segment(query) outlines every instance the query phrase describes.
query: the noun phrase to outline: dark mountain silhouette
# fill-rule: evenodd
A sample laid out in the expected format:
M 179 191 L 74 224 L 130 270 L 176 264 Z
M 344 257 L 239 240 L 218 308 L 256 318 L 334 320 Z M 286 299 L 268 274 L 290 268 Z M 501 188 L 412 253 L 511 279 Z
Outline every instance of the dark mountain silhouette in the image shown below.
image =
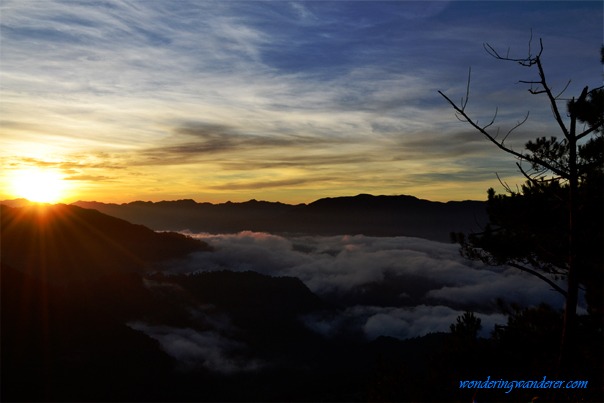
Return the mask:
M 168 373 L 171 363 L 154 340 L 124 325 L 126 319 L 157 307 L 152 295 L 143 287 L 140 276 L 135 273 L 124 273 L 84 280 L 58 283 L 44 280 L 4 264 L 1 269 L 1 307 L 2 329 L 1 347 L 2 381 L 0 401 L 86 401 L 137 400 L 155 390 L 156 385 L 146 383 Z
M 189 344 L 202 343 L 200 348 L 225 350 L 225 361 L 231 360 L 230 354 L 242 354 L 232 359 L 248 359 L 277 366 L 295 358 L 312 364 L 310 350 L 323 351 L 320 337 L 308 330 L 299 319 L 300 315 L 325 308 L 325 304 L 297 278 L 275 278 L 251 272 L 241 273 L 221 272 L 192 275 L 167 276 L 144 270 L 194 251 L 208 251 L 206 244 L 178 234 L 156 233 L 145 227 L 76 206 L 31 205 L 23 208 L 1 207 L 2 250 L 0 303 L 2 324 L 1 351 L 2 384 L 0 390 L 2 401 L 109 401 L 240 400 L 250 396 L 264 397 L 285 391 L 277 386 L 269 395 L 264 393 L 268 380 L 255 387 L 256 374 L 242 380 L 243 388 L 232 388 L 233 377 L 220 376 L 201 362 L 183 372 L 179 358 L 168 355 L 158 341 L 129 324 L 138 322 L 170 332 L 192 334 Z
M 1 270 L 2 358 L 1 401 L 201 401 L 266 400 L 268 396 L 278 400 L 307 396 L 310 391 L 297 391 L 291 388 L 291 380 L 273 366 L 299 368 L 289 375 L 298 376 L 301 367 L 307 379 L 319 365 L 334 366 L 329 362 L 343 352 L 304 327 L 297 316 L 325 306 L 298 279 L 274 278 L 254 273 L 221 272 L 164 277 L 157 275 L 146 278 L 137 273 L 121 273 L 58 284 L 45 281 L 3 264 Z M 224 376 L 206 368 L 203 361 L 184 370 L 178 359 L 168 355 L 156 340 L 128 325 L 133 321 L 139 321 L 167 332 L 186 332 L 193 335 L 190 340 L 183 340 L 182 351 L 195 344 L 196 338 L 217 338 L 218 345 L 202 345 L 203 348 L 220 350 L 220 343 L 233 344 L 242 352 L 232 360 L 249 358 L 267 364 L 266 372 Z M 276 375 L 284 377 L 283 382 L 273 386 L 271 381 Z M 317 354 L 324 358 L 316 362 Z
M 241 203 L 224 203 L 220 204 L 200 203 L 190 200 L 151 202 L 135 202 L 124 204 L 112 204 L 78 201 L 75 205 L 93 209 L 159 230 L 185 230 L 216 233 L 248 230 L 270 232 L 326 235 L 359 234 L 374 236 L 412 236 L 447 242 L 451 232 L 470 232 L 486 222 L 485 202 L 467 201 L 441 203 L 419 199 L 412 196 L 376 196 L 361 194 L 353 197 L 324 198 L 309 204 L 292 205 L 254 200 Z
M 41 205 L 33 204 L 26 207 L 14 208 L 1 205 L 1 241 L 2 263 L 23 271 L 37 277 L 54 281 L 62 281 L 80 278 L 88 278 L 105 274 L 127 271 L 140 271 L 166 260 L 178 258 L 195 251 L 210 250 L 209 246 L 203 242 L 175 233 L 158 233 L 141 225 L 135 225 L 118 218 L 106 215 L 98 211 L 67 205 Z

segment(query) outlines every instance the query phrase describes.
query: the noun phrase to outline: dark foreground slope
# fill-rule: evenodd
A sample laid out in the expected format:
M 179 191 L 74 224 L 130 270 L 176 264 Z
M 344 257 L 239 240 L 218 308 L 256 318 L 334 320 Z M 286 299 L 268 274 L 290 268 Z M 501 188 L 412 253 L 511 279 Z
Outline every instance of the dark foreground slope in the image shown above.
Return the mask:
M 307 350 L 295 347 L 303 339 L 309 347 L 317 338 L 298 321 L 299 316 L 323 308 L 324 304 L 296 278 L 273 278 L 255 273 L 209 273 L 192 276 L 165 276 L 146 270 L 160 268 L 163 261 L 182 257 L 191 252 L 210 253 L 207 244 L 177 234 L 161 233 L 91 210 L 62 205 L 50 206 L 33 205 L 25 208 L 2 207 L 1 315 L 1 401 L 162 401 L 242 399 L 246 396 L 272 396 L 248 388 L 232 387 L 232 381 L 241 373 L 278 364 L 289 359 L 291 351 L 302 360 Z M 249 376 L 240 386 L 253 381 Z
M 103 214 L 97 211 L 68 205 L 32 205 L 15 209 L 1 204 L 0 223 L 2 242 L 2 263 L 43 279 L 51 279 L 55 281 L 77 278 L 87 278 L 104 274 L 144 270 L 162 261 L 181 257 L 191 252 L 209 250 L 209 246 L 203 242 L 175 233 L 158 233 L 141 225 L 135 225 L 120 219 Z
M 363 194 L 352 197 L 342 197 L 321 199 L 309 204 L 292 205 L 252 200 L 242 203 L 225 203 L 221 204 L 197 203 L 192 200 L 153 202 L 134 202 L 122 205 L 80 201 L 73 204 L 90 208 L 159 230 L 181 230 L 186 229 L 197 232 L 221 233 L 247 230 L 277 233 L 297 233 L 323 235 L 358 234 L 373 236 L 413 236 L 439 241 L 448 241 L 450 232 L 475 232 L 486 220 L 485 203 L 474 201 L 440 203 L 423 200 L 410 196 L 375 196 Z

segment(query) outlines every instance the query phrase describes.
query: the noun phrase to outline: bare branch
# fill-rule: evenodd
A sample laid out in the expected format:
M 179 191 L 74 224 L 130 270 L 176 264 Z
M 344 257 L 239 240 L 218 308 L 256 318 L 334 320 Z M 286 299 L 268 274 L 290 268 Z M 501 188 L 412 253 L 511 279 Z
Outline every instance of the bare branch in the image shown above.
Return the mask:
M 537 55 L 533 56 L 531 51 L 532 33 L 529 43 L 529 55 L 525 58 L 512 58 L 500 55 L 491 45 L 487 44 L 483 45 L 489 54 L 499 60 L 511 61 L 516 62 L 526 67 L 537 66 L 540 80 L 538 81 L 520 81 L 520 82 L 533 85 L 538 84 L 543 88 L 533 89 L 532 87 L 529 92 L 536 95 L 545 93 L 549 100 L 554 117 L 560 127 L 566 138 L 569 138 L 570 134 L 563 120 L 556 103 L 557 98 L 562 94 L 568 85 L 565 88 L 558 96 L 554 96 L 547 82 L 541 61 L 541 55 L 543 51 L 543 46 L 542 39 L 540 39 L 540 48 Z
M 520 163 L 516 162 L 516 166 L 517 166 L 519 170 L 528 181 L 536 186 L 540 186 L 541 185 L 540 181 L 529 175 L 522 167 Z M 558 195 L 554 193 L 554 197 L 560 201 L 564 201 L 563 198 Z M 541 181 L 548 182 L 555 180 L 556 179 L 550 179 L 548 180 L 544 179 L 540 179 Z
M 498 107 L 496 107 L 494 115 L 491 121 L 486 125 L 481 128 L 486 129 L 494 124 L 498 114 Z
M 543 92 L 545 92 L 550 102 L 550 105 L 556 121 L 564 134 L 565 137 L 570 140 L 570 133 L 563 120 L 560 113 L 556 103 L 556 99 L 553 95 L 548 85 L 546 80 L 545 75 L 541 61 L 537 56 L 536 63 L 542 83 L 543 87 Z
M 538 183 L 536 179 L 532 177 L 528 174 L 526 172 L 518 162 L 516 162 L 516 165 L 525 178 L 530 182 L 536 184 Z
M 462 99 L 462 109 L 465 109 L 469 99 L 470 86 L 471 78 L 471 66 L 469 69 L 467 82 L 466 91 L 466 93 L 465 102 L 463 98 Z
M 513 58 L 509 57 L 509 47 L 506 56 L 502 56 L 494 47 L 487 43 L 484 43 L 483 46 L 489 55 L 499 60 L 510 61 L 518 63 L 525 67 L 529 67 L 534 65 L 540 57 L 543 51 L 543 44 L 541 39 L 540 42 L 540 49 L 537 55 L 535 56 L 532 55 L 531 45 L 532 39 L 532 31 L 531 33 L 531 37 L 529 41 L 529 55 L 525 58 Z
M 530 35 L 528 43 L 528 58 L 531 58 L 531 53 L 532 55 L 531 48 L 533 37 L 533 32 L 531 27 L 530 34 Z
M 514 192 L 511 188 L 506 182 L 502 180 L 498 174 L 499 173 L 495 173 L 496 176 L 499 182 L 506 191 L 507 192 L 511 194 L 514 194 Z
M 527 80 L 520 80 L 517 82 L 525 84 L 542 84 L 542 82 L 541 81 Z
M 534 95 L 536 95 L 546 93 L 546 90 L 537 90 L 529 89 L 529 92 Z
M 522 271 L 526 272 L 535 276 L 549 284 L 553 289 L 561 294 L 566 298 L 567 296 L 567 292 L 550 279 L 538 272 L 534 270 L 516 263 L 512 262 L 508 262 L 507 265 L 514 267 Z
M 511 133 L 526 122 L 528 119 L 530 112 L 528 110 L 525 116 L 521 121 L 517 122 L 517 124 L 509 130 L 501 142 L 503 144 L 504 142 Z
M 561 91 L 555 98 L 555 99 L 559 99 L 562 94 L 566 91 L 572 80 L 569 80 L 565 86 Z
M 596 125 L 593 126 L 588 129 L 577 135 L 576 134 L 576 139 L 579 140 L 592 133 L 595 131 L 599 130 L 603 125 L 601 122 L 600 124 Z
M 535 157 L 517 152 L 501 143 L 497 141 L 495 137 L 484 128 L 480 126 L 473 120 L 469 116 L 465 111 L 457 105 L 447 96 L 440 90 L 437 92 L 446 99 L 456 112 L 458 114 L 464 118 L 469 124 L 485 136 L 489 140 L 499 148 L 504 151 L 519 158 L 519 159 L 543 166 L 560 176 L 567 178 L 569 174 L 553 166 L 546 161 Z
M 530 182 L 537 186 L 538 186 L 543 182 L 552 182 L 558 179 L 554 178 L 544 179 L 544 174 L 546 170 L 546 169 L 539 170 L 533 169 L 536 173 L 532 176 L 528 173 L 522 168 L 521 164 L 517 163 L 516 164 L 516 165 L 525 178 Z

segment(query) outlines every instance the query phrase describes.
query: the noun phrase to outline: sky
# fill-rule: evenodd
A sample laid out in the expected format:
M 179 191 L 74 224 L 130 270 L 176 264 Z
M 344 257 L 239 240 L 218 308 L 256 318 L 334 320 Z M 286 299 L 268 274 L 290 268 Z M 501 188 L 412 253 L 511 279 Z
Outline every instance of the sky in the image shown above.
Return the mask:
M 504 133 L 530 111 L 529 121 L 513 133 L 505 143 L 520 151 L 528 139 L 559 134 L 545 98 L 527 93 L 528 86 L 517 81 L 535 79 L 535 72 L 517 64 L 495 60 L 484 51 L 485 42 L 515 57 L 526 57 L 530 45 L 535 52 L 540 37 L 544 45 L 542 58 L 551 87 L 559 92 L 572 80 L 561 100 L 578 95 L 584 86 L 602 86 L 603 3 L 599 1 L 439 1 L 435 2 L 325 1 L 104 1 L 2 0 L 0 7 L 0 200 L 26 196 L 53 201 L 95 200 L 109 202 L 188 199 L 213 202 L 257 200 L 305 203 L 324 197 L 360 194 L 407 194 L 435 201 L 485 199 L 488 187 L 501 189 L 496 174 L 510 184 L 522 183 L 513 158 L 501 152 L 457 118 L 438 90 L 458 101 L 465 95 L 468 73 L 471 66 L 470 114 L 486 124 L 498 109 L 496 125 Z

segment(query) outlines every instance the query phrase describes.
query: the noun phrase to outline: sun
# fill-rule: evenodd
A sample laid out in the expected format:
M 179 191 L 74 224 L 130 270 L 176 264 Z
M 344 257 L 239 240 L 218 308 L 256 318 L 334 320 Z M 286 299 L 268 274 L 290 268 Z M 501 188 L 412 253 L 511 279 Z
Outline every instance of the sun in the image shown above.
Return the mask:
M 64 197 L 68 187 L 66 182 L 61 174 L 55 170 L 36 168 L 17 171 L 11 176 L 11 181 L 12 193 L 18 197 L 27 199 L 30 201 L 44 203 L 58 203 Z

